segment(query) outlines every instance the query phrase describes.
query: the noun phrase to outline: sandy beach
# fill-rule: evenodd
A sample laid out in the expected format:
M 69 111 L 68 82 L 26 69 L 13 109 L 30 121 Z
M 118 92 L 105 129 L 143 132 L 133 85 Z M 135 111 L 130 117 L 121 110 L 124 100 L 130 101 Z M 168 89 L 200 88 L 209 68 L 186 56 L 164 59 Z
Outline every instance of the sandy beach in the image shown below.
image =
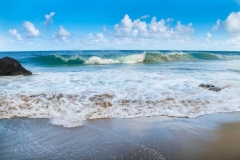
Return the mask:
M 11 119 L 0 119 L 0 156 L 2 160 L 13 159 L 234 159 L 240 159 L 240 112 L 234 113 L 220 113 L 212 115 L 207 115 L 193 119 L 187 118 L 157 117 L 144 117 L 132 119 L 100 119 L 87 121 L 84 126 L 70 129 L 50 124 L 48 119 L 27 119 L 23 118 Z

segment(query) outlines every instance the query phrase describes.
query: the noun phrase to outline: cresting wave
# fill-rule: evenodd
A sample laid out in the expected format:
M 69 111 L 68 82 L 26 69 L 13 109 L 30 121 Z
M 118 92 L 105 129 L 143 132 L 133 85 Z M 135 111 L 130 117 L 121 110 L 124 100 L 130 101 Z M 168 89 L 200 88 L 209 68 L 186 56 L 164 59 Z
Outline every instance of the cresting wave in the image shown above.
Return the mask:
M 62 55 L 54 54 L 46 55 L 42 55 L 34 57 L 31 57 L 28 61 L 35 63 L 46 65 L 56 65 L 56 66 L 60 65 L 64 66 L 65 65 L 80 65 L 87 64 L 91 65 L 110 64 L 117 64 L 121 63 L 125 64 L 132 63 L 130 64 L 139 63 L 148 63 L 167 62 L 171 62 L 192 61 L 215 60 L 226 60 L 236 58 L 236 57 L 224 55 L 207 53 L 196 53 L 174 52 L 168 53 L 154 52 L 143 52 L 145 53 L 137 54 L 126 54 L 124 55 L 120 54 L 95 56 L 87 55 L 76 55 L 72 56 L 68 55 Z

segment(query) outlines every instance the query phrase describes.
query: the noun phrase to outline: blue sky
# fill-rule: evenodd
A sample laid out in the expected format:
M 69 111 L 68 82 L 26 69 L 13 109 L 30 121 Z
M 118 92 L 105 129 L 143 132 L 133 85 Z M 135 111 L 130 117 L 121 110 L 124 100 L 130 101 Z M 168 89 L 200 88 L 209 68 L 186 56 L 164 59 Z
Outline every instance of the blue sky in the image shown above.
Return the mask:
M 43 0 L 39 1 L 19 0 L 2 0 L 0 3 L 0 51 L 29 50 L 65 50 L 106 49 L 119 49 L 168 50 L 240 50 L 240 0 L 197 0 L 193 1 L 189 0 L 126 0 L 117 1 L 103 0 L 57 0 Z

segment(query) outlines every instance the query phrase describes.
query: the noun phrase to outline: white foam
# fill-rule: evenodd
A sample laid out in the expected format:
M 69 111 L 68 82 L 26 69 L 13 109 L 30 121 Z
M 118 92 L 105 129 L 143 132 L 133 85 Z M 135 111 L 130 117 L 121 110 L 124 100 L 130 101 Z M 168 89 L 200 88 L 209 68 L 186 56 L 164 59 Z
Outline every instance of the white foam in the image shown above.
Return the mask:
M 170 52 L 166 54 L 168 55 L 185 55 L 189 53 L 185 53 L 180 51 L 178 52 Z
M 139 63 L 144 61 L 145 57 L 145 53 L 141 54 L 136 54 L 125 56 L 115 60 L 112 59 L 102 58 L 95 56 L 90 57 L 88 60 L 85 60 L 85 64 L 109 64 L 124 63 Z
M 74 127 L 83 125 L 86 119 L 107 118 L 115 117 L 120 118 L 131 118 L 143 116 L 157 116 L 159 115 L 194 118 L 206 114 L 211 114 L 219 112 L 231 112 L 240 110 L 240 80 L 240 73 L 229 70 L 232 66 L 230 61 L 225 62 L 205 62 L 193 63 L 193 62 L 177 64 L 151 65 L 146 66 L 147 68 L 140 69 L 136 66 L 118 68 L 104 67 L 100 70 L 96 70 L 76 72 L 39 72 L 32 76 L 0 77 L 0 118 L 24 117 L 35 118 L 50 118 L 52 123 L 56 125 L 62 125 L 66 127 Z M 230 87 L 226 88 L 219 92 L 213 92 L 197 87 L 202 83 L 211 83 L 219 87 L 230 85 Z M 194 71 L 176 70 L 177 67 L 182 68 L 190 68 Z M 240 67 L 240 63 L 234 63 Z
M 120 58 L 120 62 L 123 63 L 139 63 L 144 61 L 145 57 L 146 54 L 144 53 L 142 54 L 134 54 L 130 55 Z
M 103 59 L 99 57 L 95 56 L 92 56 L 94 57 L 90 57 L 87 61 L 86 59 L 85 64 L 110 64 L 119 63 L 119 61 L 118 60 L 108 59 L 104 59 L 103 57 Z
M 68 62 L 70 60 L 74 60 L 81 59 L 82 61 L 83 58 L 77 55 L 69 57 L 70 58 L 66 58 L 60 55 L 54 54 L 53 54 L 55 57 L 60 59 L 64 61 L 64 62 Z

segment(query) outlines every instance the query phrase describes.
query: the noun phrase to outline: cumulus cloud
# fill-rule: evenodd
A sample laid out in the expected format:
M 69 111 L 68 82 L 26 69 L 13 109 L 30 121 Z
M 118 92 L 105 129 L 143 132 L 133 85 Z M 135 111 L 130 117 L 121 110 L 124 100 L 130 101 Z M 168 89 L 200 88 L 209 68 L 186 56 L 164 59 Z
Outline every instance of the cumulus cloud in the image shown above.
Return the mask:
M 220 28 L 221 24 L 222 21 L 219 19 L 218 19 L 215 24 L 212 28 L 213 31 L 218 30 Z
M 224 27 L 228 33 L 233 34 L 238 34 L 239 36 L 240 32 L 240 12 L 232 12 L 227 18 L 224 22 Z
M 35 27 L 31 22 L 27 21 L 25 22 L 24 22 L 23 26 L 24 26 L 28 33 L 27 34 L 28 36 L 33 37 L 38 37 L 40 33 L 41 32 L 37 29 Z
M 19 35 L 16 29 L 9 29 L 9 34 L 13 37 L 17 38 L 19 40 L 23 40 L 20 34 Z
M 46 26 L 50 24 L 52 21 L 53 23 L 53 19 L 52 19 L 55 14 L 55 12 L 50 12 L 49 16 L 48 14 L 45 14 L 45 18 L 46 20 L 44 22 L 45 27 Z
M 169 18 L 166 20 L 162 19 L 158 21 L 156 17 L 153 17 L 150 23 L 147 24 L 145 21 L 141 21 L 141 19 L 132 20 L 128 15 L 125 15 L 123 19 L 121 20 L 120 24 L 116 24 L 114 27 L 115 31 L 115 35 L 119 37 L 128 37 L 149 38 L 178 38 L 184 36 L 188 36 L 194 33 L 194 29 L 192 27 L 192 23 L 187 24 L 189 25 L 184 25 L 179 21 L 178 21 L 176 26 L 175 27 L 171 27 L 171 23 L 174 19 Z
M 130 19 L 128 15 L 124 15 L 126 16 L 121 20 L 121 24 L 117 24 L 114 26 L 115 32 L 116 30 L 116 35 L 120 36 L 123 35 L 127 36 L 127 35 L 131 36 L 129 35 L 132 34 L 132 28 L 133 24 L 131 19 Z
M 176 33 L 179 35 L 189 35 L 194 33 L 194 29 L 192 27 L 192 23 L 190 23 L 187 25 L 182 25 L 180 20 L 179 22 L 178 20 L 177 25 L 174 30 L 175 30 L 175 34 Z
M 145 19 L 151 17 L 148 15 L 144 15 L 139 18 L 141 19 Z
M 85 42 L 93 44 L 98 43 L 107 43 L 108 41 L 104 36 L 102 33 L 98 33 L 96 34 L 90 33 L 86 39 L 84 39 Z
M 53 38 L 59 38 L 59 36 L 62 40 L 67 41 L 68 41 L 67 38 L 68 37 L 72 36 L 71 35 L 71 33 L 66 30 L 63 26 L 60 26 L 60 27 L 59 31 L 54 33 L 53 36 Z
M 67 37 L 71 36 L 71 33 L 66 30 L 63 26 L 60 26 L 59 32 L 59 36 L 63 37 Z
M 62 40 L 66 42 L 70 42 L 69 41 L 66 37 L 61 37 Z

